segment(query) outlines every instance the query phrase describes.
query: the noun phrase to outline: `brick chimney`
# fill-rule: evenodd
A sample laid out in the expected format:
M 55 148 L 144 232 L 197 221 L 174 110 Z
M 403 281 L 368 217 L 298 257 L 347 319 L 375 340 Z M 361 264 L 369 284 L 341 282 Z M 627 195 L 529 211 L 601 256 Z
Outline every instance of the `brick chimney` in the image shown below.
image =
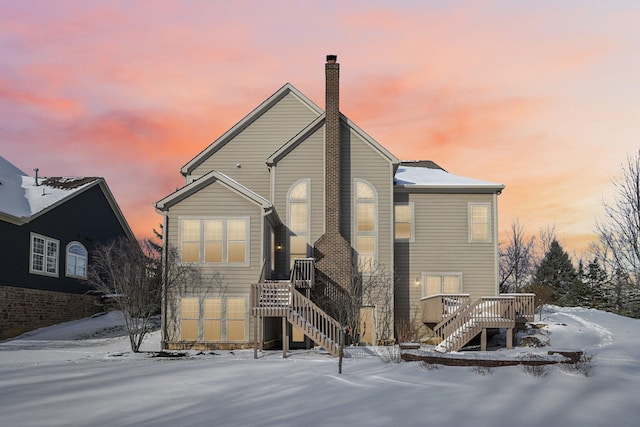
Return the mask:
M 325 131 L 325 232 L 314 245 L 314 255 L 319 275 L 325 283 L 347 287 L 352 279 L 352 248 L 350 244 L 341 233 L 341 146 L 339 102 L 339 66 L 336 55 L 327 55 L 327 61 L 325 66 L 326 84 Z

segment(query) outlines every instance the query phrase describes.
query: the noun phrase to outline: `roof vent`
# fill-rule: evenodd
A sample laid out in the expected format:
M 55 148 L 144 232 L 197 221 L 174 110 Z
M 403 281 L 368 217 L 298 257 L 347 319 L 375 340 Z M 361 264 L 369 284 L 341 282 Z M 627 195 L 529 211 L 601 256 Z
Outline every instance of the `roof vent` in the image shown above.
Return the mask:
M 38 176 L 39 168 L 35 168 L 33 169 L 35 173 L 35 186 L 39 186 Z

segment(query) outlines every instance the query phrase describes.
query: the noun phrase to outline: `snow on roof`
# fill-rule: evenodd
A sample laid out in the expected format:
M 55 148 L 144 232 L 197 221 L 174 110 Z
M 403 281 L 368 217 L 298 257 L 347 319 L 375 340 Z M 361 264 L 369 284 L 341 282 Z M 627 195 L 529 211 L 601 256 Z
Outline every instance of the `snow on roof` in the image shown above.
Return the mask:
M 82 191 L 88 186 L 100 179 L 95 177 L 88 178 L 84 177 L 63 177 L 39 178 L 36 186 L 36 179 L 27 175 L 0 155 L 0 213 L 23 220 L 28 220 L 35 215 Z
M 398 168 L 394 178 L 395 185 L 408 187 L 423 188 L 464 189 L 464 188 L 475 189 L 488 189 L 501 190 L 505 186 L 501 184 L 464 177 L 451 174 L 440 168 L 428 167 L 420 167 L 408 166 L 401 164 Z

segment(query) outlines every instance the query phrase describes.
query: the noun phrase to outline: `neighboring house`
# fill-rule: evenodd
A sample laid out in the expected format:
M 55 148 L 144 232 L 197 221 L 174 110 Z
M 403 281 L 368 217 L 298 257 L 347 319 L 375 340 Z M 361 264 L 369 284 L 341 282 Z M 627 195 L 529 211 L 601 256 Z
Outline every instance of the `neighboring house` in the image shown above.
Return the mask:
M 430 161 L 401 161 L 339 112 L 339 65 L 331 55 L 326 58 L 326 112 L 288 83 L 181 168 L 187 184 L 155 204 L 157 211 L 164 215 L 165 245 L 177 248 L 183 263 L 195 263 L 210 280 L 166 295 L 162 341 L 167 348 L 247 347 L 253 344 L 282 343 L 283 349 L 309 338 L 333 352 L 344 324 L 335 314 L 324 316 L 333 310 L 325 299 L 349 287 L 354 277 L 364 282 L 382 278 L 375 294 L 362 296 L 360 341 L 372 343 L 391 340 L 399 324 L 417 320 L 434 327 L 452 305 L 441 294 L 464 294 L 453 304 L 462 304 L 498 294 L 497 199 L 504 185 L 452 175 Z
M 88 316 L 100 310 L 97 297 L 89 295 L 91 288 L 85 281 L 91 261 L 91 252 L 98 245 L 120 236 L 135 238 L 103 178 L 49 177 L 28 176 L 0 155 L 0 261 L 0 339 L 15 335 L 39 327 Z

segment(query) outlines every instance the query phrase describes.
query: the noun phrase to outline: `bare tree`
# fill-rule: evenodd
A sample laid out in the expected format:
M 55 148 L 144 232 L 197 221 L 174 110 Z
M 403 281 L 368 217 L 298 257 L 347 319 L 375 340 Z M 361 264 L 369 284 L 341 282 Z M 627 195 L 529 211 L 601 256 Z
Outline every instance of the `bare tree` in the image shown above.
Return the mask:
M 640 271 L 640 149 L 634 157 L 628 155 L 626 164 L 621 165 L 622 173 L 618 180 L 613 184 L 615 193 L 614 200 L 610 202 L 604 202 L 604 218 L 596 222 L 596 228 L 601 244 L 609 250 L 615 267 L 623 271 L 627 272 L 633 285 L 638 286 L 638 279 Z
M 323 277 L 319 277 L 320 286 L 315 286 L 312 300 L 332 317 L 339 322 L 344 332 L 340 341 L 339 373 L 342 373 L 342 364 L 345 346 L 359 343 L 361 337 L 365 331 L 361 329 L 361 316 L 362 308 L 371 308 L 375 310 L 376 320 L 376 341 L 393 342 L 393 277 L 381 263 L 366 267 L 363 273 L 355 262 L 352 268 L 352 277 L 347 287 L 340 286 Z
M 500 256 L 499 270 L 500 278 L 499 283 L 501 292 L 520 292 L 522 288 L 530 282 L 534 266 L 535 237 L 525 238 L 524 227 L 520 224 L 517 218 L 511 226 L 511 232 L 505 246 L 501 244 L 499 256 Z
M 184 281 L 190 274 L 193 267 L 178 265 L 173 257 L 170 266 L 165 267 L 166 275 L 162 274 L 162 260 L 155 243 L 148 239 L 137 241 L 122 237 L 99 246 L 94 250 L 88 274 L 88 281 L 94 288 L 109 300 L 113 308 L 122 311 L 132 351 L 138 352 L 145 337 L 151 330 L 150 320 L 161 311 L 163 297 L 163 288 L 170 288 Z
M 638 305 L 640 297 L 640 149 L 635 156 L 628 156 L 625 164 L 621 165 L 621 176 L 613 183 L 614 191 L 614 197 L 612 201 L 604 201 L 604 217 L 598 220 L 596 224 L 596 230 L 599 240 L 597 252 L 612 282 L 618 283 L 618 294 L 625 294 L 624 303 L 630 307 L 619 307 L 620 314 L 632 315 L 636 317 L 640 316 Z
M 539 245 L 537 254 L 535 262 L 536 266 L 539 265 L 542 260 L 550 249 L 553 241 L 557 241 L 557 230 L 555 224 L 547 225 L 539 229 Z

